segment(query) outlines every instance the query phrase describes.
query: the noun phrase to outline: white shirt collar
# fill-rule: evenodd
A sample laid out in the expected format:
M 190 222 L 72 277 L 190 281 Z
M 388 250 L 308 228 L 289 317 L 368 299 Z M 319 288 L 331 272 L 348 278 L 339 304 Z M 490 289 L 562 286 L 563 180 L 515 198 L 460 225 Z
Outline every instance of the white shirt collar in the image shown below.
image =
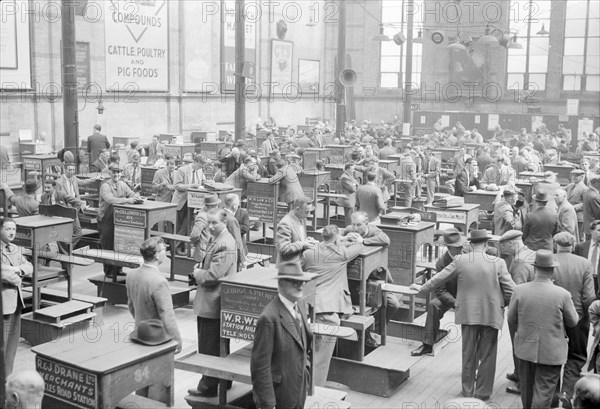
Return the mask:
M 296 303 L 294 303 L 289 300 L 285 297 L 280 294 L 278 294 L 279 297 L 282 302 L 292 317 L 296 318 L 296 314 L 295 307 Z

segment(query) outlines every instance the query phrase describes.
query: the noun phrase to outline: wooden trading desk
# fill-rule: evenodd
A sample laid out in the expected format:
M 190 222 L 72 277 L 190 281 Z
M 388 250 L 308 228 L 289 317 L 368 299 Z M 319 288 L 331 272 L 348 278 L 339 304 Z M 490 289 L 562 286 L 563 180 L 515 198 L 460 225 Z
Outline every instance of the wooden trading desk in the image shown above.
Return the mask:
M 346 162 L 346 155 L 352 151 L 352 145 L 326 145 L 325 148 L 327 148 L 329 152 L 329 165 L 341 165 L 343 166 Z
M 115 145 L 120 144 L 125 147 L 130 146 L 131 142 L 136 142 L 140 143 L 140 137 L 126 136 L 116 136 L 114 137 L 113 138 L 113 146 L 117 146 Z
M 498 195 L 499 191 L 490 191 L 479 190 L 475 191 L 464 192 L 464 197 L 465 203 L 476 204 L 480 204 L 480 210 L 492 212 L 494 208 L 494 204 L 493 203 L 496 199 Z
M 114 331 L 105 330 L 76 332 L 70 336 L 34 347 L 36 370 L 45 380 L 45 394 L 42 406 L 46 408 L 62 408 L 66 406 L 87 409 L 114 409 L 119 401 L 134 392 L 151 385 L 161 385 L 167 388 L 167 397 L 165 403 L 172 407 L 174 403 L 174 353 L 178 343 L 174 339 L 158 346 L 148 346 L 135 343 L 129 339 L 130 332 L 119 327 Z
M 69 218 L 36 215 L 34 216 L 19 217 L 15 219 L 17 227 L 16 236 L 13 243 L 24 248 L 31 249 L 32 255 L 33 274 L 31 278 L 33 299 L 32 300 L 32 311 L 37 310 L 40 306 L 40 292 L 38 291 L 39 269 L 38 257 L 40 252 L 45 248 L 47 244 L 58 241 L 68 243 L 72 243 L 73 233 L 73 220 Z M 72 295 L 72 275 L 68 273 L 68 298 L 71 299 Z
M 353 281 L 358 283 L 358 311 L 355 311 L 360 315 L 367 315 L 366 301 L 367 289 L 366 284 L 370 274 L 378 267 L 388 268 L 388 247 L 378 246 L 363 246 L 363 250 L 359 256 L 349 262 L 347 266 L 347 274 L 350 285 Z
M 303 164 L 303 168 L 305 171 L 310 170 L 316 170 L 316 162 L 320 160 L 322 164 L 329 163 L 329 158 L 330 150 L 326 148 L 306 148 L 305 150 Z
M 62 162 L 58 159 L 56 155 L 21 155 L 25 172 L 33 171 L 41 172 L 41 180 L 45 180 L 47 175 L 49 174 L 48 170 L 51 166 L 62 167 Z
M 218 154 L 225 146 L 225 142 L 213 141 L 202 141 L 196 148 L 196 153 L 201 153 L 207 158 L 213 160 L 218 160 Z
M 460 228 L 465 236 L 468 232 L 473 222 L 477 228 L 480 204 L 472 204 L 466 203 L 462 206 L 449 208 L 438 208 L 432 205 L 425 205 L 425 211 L 437 214 L 437 222 L 439 228 L 439 223 L 447 223 L 455 225 L 455 227 Z
M 543 166 L 545 171 L 551 171 L 557 174 L 556 180 L 561 186 L 565 186 L 571 182 L 571 172 L 575 167 L 571 165 L 551 165 L 547 164 Z
M 424 244 L 432 244 L 434 231 L 435 223 L 422 221 L 418 223 L 400 226 L 382 224 L 377 226 L 388 235 L 392 243 L 389 248 L 389 255 L 388 266 L 395 284 L 407 286 L 414 283 L 416 277 L 418 256 L 421 249 Z
M 313 170 L 311 171 L 306 171 L 302 172 L 299 176 L 299 180 L 306 198 L 307 196 L 311 201 L 315 209 L 312 226 L 313 230 L 317 230 L 317 219 L 316 214 L 317 204 L 318 198 L 317 191 L 320 186 L 328 183 L 330 176 L 330 172 Z
M 164 144 L 164 153 L 168 152 L 172 154 L 175 160 L 180 163 L 184 158 L 187 153 L 192 160 L 195 153 L 196 144 L 190 143 L 185 143 L 181 144 Z

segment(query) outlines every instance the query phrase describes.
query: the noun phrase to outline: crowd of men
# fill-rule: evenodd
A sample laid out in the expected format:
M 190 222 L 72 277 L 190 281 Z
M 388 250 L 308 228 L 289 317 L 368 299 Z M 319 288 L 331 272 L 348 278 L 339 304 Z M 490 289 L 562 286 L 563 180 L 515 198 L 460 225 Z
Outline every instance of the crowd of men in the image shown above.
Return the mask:
M 416 356 L 432 354 L 441 318 L 451 308 L 462 331 L 462 395 L 489 401 L 493 390 L 498 334 L 503 325 L 506 307 L 516 370 L 506 376 L 516 384 L 506 391 L 520 394 L 525 407 L 550 407 L 559 398 L 570 403 L 586 361 L 590 325 L 595 329 L 590 369 L 599 374 L 600 302 L 597 298 L 600 242 L 600 178 L 597 164 L 581 157 L 571 173 L 572 182 L 561 188 L 552 172 L 546 172 L 529 199 L 515 185 L 521 172 L 542 170 L 544 164 L 557 164 L 560 156 L 598 150 L 597 134 L 585 135 L 576 145 L 564 127 L 553 133 L 542 127 L 532 134 L 523 131 L 511 137 L 498 127 L 487 142 L 477 130 L 467 131 L 460 123 L 445 129 L 437 124 L 428 138 L 416 138 L 398 150 L 394 145 L 397 125 L 364 123 L 360 127 L 353 120 L 338 139 L 326 122 L 318 125 L 310 132 L 296 132 L 290 127 L 283 136 L 270 127 L 258 151 L 247 147 L 246 140 L 227 137 L 213 162 L 200 153 L 190 158 L 173 158 L 155 136 L 148 146 L 130 145 L 126 163 L 122 164 L 98 126 L 88 140 L 91 169 L 104 179 L 99 192 L 98 223 L 102 247 L 112 250 L 114 237 L 113 205 L 141 202 L 141 163 L 158 167 L 152 185 L 157 201 L 176 203 L 178 234 L 190 237 L 196 263 L 189 280 L 198 286 L 192 309 L 197 316 L 198 352 L 218 356 L 220 352 L 220 278 L 242 271 L 247 251 L 245 237 L 252 226 L 237 194 L 226 195 L 224 203 L 215 195 L 205 196 L 205 207 L 194 213 L 194 220 L 188 220 L 187 192 L 209 182 L 227 184 L 241 189 L 244 199 L 248 182 L 263 179 L 280 184 L 278 200 L 287 204 L 290 212 L 278 223 L 276 233 L 279 294 L 260 315 L 250 364 L 257 407 L 303 407 L 309 383 L 309 356 L 313 354 L 314 385 L 324 385 L 336 339 L 316 334 L 315 351 L 310 350 L 312 334 L 306 321 L 307 311 L 302 299 L 305 282 L 316 279 L 316 323 L 336 325 L 353 313 L 345 266 L 367 246 L 390 246 L 390 238 L 377 227 L 391 197 L 400 194 L 409 208 L 417 198 L 432 204 L 435 193 L 446 192 L 459 196 L 470 190 L 481 189 L 498 192 L 492 215 L 492 232 L 500 238 L 496 255 L 486 246 L 491 238 L 486 230 L 472 230 L 467 237 L 456 229 L 444 230 L 438 242 L 446 248 L 436 263 L 437 274 L 425 284 L 412 287 L 423 292 L 435 291 L 436 298 L 429 306 L 423 344 L 411 353 Z M 315 210 L 304 194 L 299 181 L 305 148 L 349 143 L 353 148 L 344 159 L 339 206 L 343 208 L 347 227 L 324 226 L 321 242 L 308 236 L 305 219 Z M 129 308 L 137 324 L 156 318 L 168 334 L 182 345 L 165 276 L 157 268 L 165 259 L 166 245 L 158 238 L 150 238 L 140 248 L 145 264 L 127 276 Z M 2 220 L 2 286 L 5 328 L 20 326 L 20 279 L 30 273 L 31 266 L 12 243 L 16 224 L 10 219 Z M 59 204 L 84 210 L 87 204 L 78 195 L 82 180 L 75 177 L 76 167 L 64 153 L 65 165 L 60 177 L 43 180 L 42 204 Z M 38 181 L 26 180 L 23 195 L 16 195 L 3 186 L 20 217 L 39 213 Z M 441 163 L 432 150 L 438 147 L 459 147 L 452 162 L 454 181 L 441 185 Z M 189 394 L 207 397 L 218 396 L 219 379 L 203 376 Z M 379 160 L 400 153 L 399 175 L 380 167 Z M 12 364 L 17 346 L 5 329 L 5 362 Z M 402 305 L 398 297 L 388 293 L 388 321 Z M 123 275 L 121 270 L 105 265 L 106 276 Z M 370 333 L 366 340 L 373 348 L 378 346 L 376 334 Z M 82 233 L 76 219 L 75 244 Z M 467 149 L 469 143 L 482 145 L 475 151 Z M 158 396 L 165 391 L 148 391 L 149 396 Z M 378 279 L 392 280 L 385 271 Z M 186 252 L 183 247 L 171 251 Z

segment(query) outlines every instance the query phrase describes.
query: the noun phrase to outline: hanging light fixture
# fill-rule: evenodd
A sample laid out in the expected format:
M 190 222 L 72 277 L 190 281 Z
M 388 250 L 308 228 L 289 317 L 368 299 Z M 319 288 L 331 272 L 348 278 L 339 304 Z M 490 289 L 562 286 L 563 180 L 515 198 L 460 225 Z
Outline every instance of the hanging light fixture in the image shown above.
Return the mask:
M 456 37 L 455 41 L 448 45 L 447 49 L 458 51 L 466 51 L 466 48 L 464 44 L 462 42 L 459 33 L 457 33 L 457 37 Z
M 413 39 L 413 43 L 423 44 L 424 42 L 423 38 L 423 34 L 422 29 L 419 29 L 417 37 Z
M 517 35 L 516 32 L 512 38 L 512 41 L 508 44 L 508 48 L 511 49 L 523 49 L 523 45 L 522 44 L 517 42 Z
M 313 20 L 313 18 L 311 15 L 309 18 L 309 22 L 307 23 L 306 24 L 307 27 L 312 27 L 316 26 L 316 24 Z
M 543 22 L 541 30 L 536 33 L 538 35 L 547 35 L 550 33 L 545 29 L 545 25 Z
M 382 41 L 380 42 L 387 41 L 391 41 L 391 39 L 385 34 L 384 33 L 384 27 L 382 23 L 380 26 L 379 34 L 375 35 L 372 39 L 374 41 Z
M 499 44 L 499 43 L 498 39 L 494 36 L 490 34 L 490 29 L 488 24 L 485 31 L 485 35 L 479 38 L 478 43 L 484 45 L 495 45 Z

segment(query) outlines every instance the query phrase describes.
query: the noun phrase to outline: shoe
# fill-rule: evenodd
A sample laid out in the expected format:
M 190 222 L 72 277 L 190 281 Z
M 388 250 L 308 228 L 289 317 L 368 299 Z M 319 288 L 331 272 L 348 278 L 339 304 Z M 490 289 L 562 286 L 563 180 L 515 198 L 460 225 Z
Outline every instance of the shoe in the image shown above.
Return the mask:
M 475 394 L 474 397 L 476 399 L 478 399 L 484 401 L 488 401 L 490 398 L 489 394 L 488 396 L 483 396 Z
M 518 384 L 515 385 L 517 386 L 507 386 L 506 388 L 506 392 L 511 394 L 520 395 L 521 395 L 520 385 Z
M 421 346 L 411 352 L 411 356 L 417 356 L 428 355 L 432 354 L 432 346 L 423 344 Z
M 516 374 L 514 373 L 508 373 L 507 375 L 506 373 L 506 378 L 509 380 L 518 384 L 519 382 L 519 380 Z
M 561 404 L 562 408 L 565 408 L 572 409 L 572 402 L 569 396 L 566 392 L 562 392 L 559 396 L 559 401 Z
M 209 390 L 201 391 L 196 388 L 191 388 L 189 389 L 188 390 L 188 394 L 192 396 L 201 397 L 217 397 L 218 395 L 218 391 L 217 389 L 213 390 Z
M 366 337 L 366 345 L 372 348 L 376 348 L 380 346 L 380 344 L 373 336 L 373 334 L 369 333 L 368 333 Z

